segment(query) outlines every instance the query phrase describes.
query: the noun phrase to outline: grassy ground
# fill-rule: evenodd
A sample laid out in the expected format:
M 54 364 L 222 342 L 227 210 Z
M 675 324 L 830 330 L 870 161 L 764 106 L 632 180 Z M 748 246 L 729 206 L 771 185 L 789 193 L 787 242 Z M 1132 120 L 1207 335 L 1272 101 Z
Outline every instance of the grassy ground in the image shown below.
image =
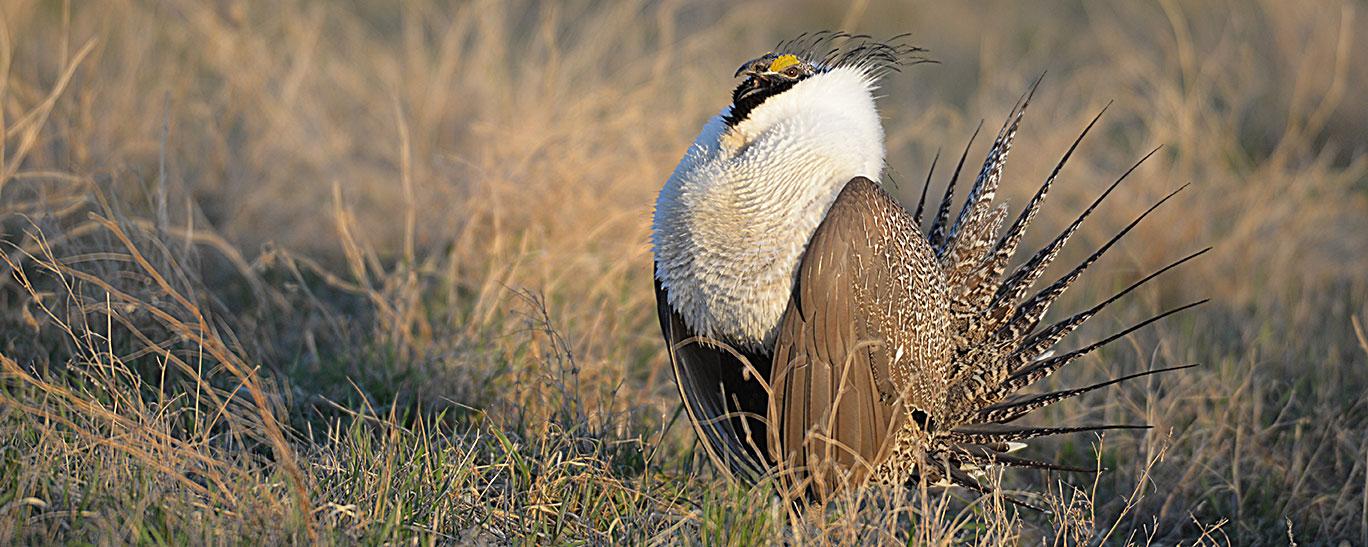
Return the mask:
M 970 4 L 638 3 L 246 2 L 76 2 L 0 1 L 0 516 L 0 542 L 274 543 L 279 541 L 525 543 L 862 541 L 868 543 L 1368 543 L 1368 185 L 1368 63 L 1363 57 L 1368 12 L 1355 2 Z M 1004 192 L 1019 206 L 1090 117 L 1113 100 L 1102 125 L 1070 163 L 1030 242 L 1042 243 L 1128 164 L 1155 145 L 1165 148 L 1091 220 L 1061 264 L 1073 262 L 1158 196 L 1188 181 L 1194 186 L 1096 268 L 1060 309 L 1075 310 L 1190 250 L 1214 244 L 1211 255 L 1124 302 L 1072 340 L 1079 345 L 1164 306 L 1203 296 L 1210 305 L 1136 334 L 1076 365 L 1054 382 L 1069 386 L 1154 366 L 1197 362 L 1203 367 L 1059 404 L 1039 422 L 1149 421 L 1151 432 L 1042 441 L 1028 449 L 1036 457 L 1111 468 L 1100 476 L 1016 473 L 1000 478 L 1006 488 L 1050 489 L 1053 512 L 1039 515 L 958 491 L 872 490 L 799 522 L 765 490 L 731 487 L 713 473 L 682 419 L 655 322 L 647 234 L 653 196 L 703 121 L 725 103 L 733 68 L 790 34 L 839 27 L 886 36 L 907 31 L 939 61 L 890 77 L 883 97 L 893 186 L 908 201 L 937 147 L 959 148 L 982 117 L 992 126 L 1037 75 L 1049 71 L 1009 166 Z

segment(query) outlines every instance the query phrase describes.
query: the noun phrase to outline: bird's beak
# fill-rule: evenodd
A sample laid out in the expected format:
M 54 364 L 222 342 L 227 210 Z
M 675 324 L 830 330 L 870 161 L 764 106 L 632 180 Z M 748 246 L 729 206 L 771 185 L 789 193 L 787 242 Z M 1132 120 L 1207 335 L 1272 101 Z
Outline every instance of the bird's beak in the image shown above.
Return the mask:
M 734 74 L 734 79 L 745 75 L 749 76 L 754 74 L 754 67 L 755 61 L 749 61 L 738 68 Z
M 740 66 L 734 74 L 734 78 L 745 76 L 762 76 L 767 70 L 771 62 L 775 58 L 773 53 L 749 61 Z

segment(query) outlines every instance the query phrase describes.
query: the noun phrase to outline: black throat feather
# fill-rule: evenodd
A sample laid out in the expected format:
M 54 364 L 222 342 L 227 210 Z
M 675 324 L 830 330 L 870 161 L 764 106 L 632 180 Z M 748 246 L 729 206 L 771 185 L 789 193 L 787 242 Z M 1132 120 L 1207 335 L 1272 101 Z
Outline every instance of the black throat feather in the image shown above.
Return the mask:
M 728 127 L 734 127 L 746 119 L 752 110 L 768 99 L 793 87 L 799 80 L 764 81 L 753 77 L 749 77 L 742 81 L 732 92 L 733 102 L 731 110 L 723 119 Z M 759 86 L 758 91 L 754 86 Z

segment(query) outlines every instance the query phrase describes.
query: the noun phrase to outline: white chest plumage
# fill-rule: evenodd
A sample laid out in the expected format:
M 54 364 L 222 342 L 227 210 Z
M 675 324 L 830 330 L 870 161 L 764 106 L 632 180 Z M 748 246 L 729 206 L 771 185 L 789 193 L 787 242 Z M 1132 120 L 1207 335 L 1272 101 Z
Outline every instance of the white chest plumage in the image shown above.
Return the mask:
M 656 205 L 652 233 L 657 276 L 672 306 L 694 332 L 749 350 L 768 351 L 789 298 L 798 263 L 809 240 L 843 185 L 857 175 L 877 180 L 884 164 L 883 132 L 874 103 L 872 79 L 859 68 L 845 67 L 814 75 L 759 105 L 740 123 L 729 129 L 723 120 L 727 110 L 709 121 L 661 190 Z

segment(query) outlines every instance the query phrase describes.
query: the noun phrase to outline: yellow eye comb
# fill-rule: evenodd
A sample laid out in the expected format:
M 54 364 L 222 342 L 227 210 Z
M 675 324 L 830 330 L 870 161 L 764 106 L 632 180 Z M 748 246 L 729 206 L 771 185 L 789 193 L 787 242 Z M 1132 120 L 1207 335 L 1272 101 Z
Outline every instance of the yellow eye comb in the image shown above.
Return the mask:
M 794 54 L 785 54 L 774 59 L 771 63 L 768 70 L 770 72 L 779 72 L 791 66 L 800 64 L 801 62 Z

